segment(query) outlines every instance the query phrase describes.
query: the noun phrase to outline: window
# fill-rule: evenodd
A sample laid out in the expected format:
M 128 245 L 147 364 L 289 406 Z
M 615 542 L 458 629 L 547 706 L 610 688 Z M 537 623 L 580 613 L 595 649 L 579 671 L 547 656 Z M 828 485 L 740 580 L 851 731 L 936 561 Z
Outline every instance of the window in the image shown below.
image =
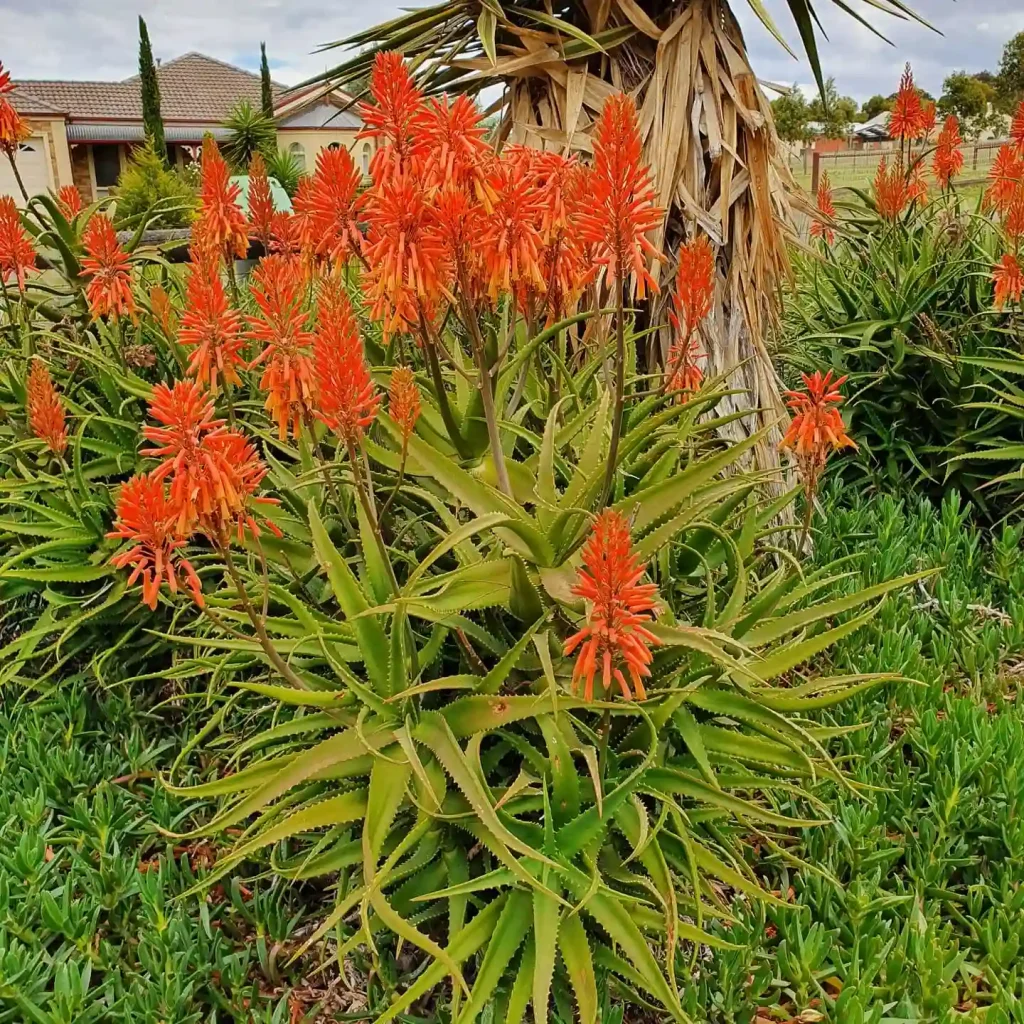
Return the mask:
M 340 143 L 335 141 L 329 144 L 327 148 L 332 151 L 340 149 Z
M 295 142 L 290 145 L 288 150 L 289 154 L 295 161 L 301 172 L 305 173 L 306 167 L 306 158 L 305 151 L 301 143 Z
M 96 187 L 100 189 L 111 188 L 117 184 L 121 169 L 119 147 L 113 144 L 100 144 L 93 147 L 93 156 Z
M 370 163 L 372 150 L 369 142 L 363 144 L 361 156 L 362 170 L 364 175 L 369 173 Z

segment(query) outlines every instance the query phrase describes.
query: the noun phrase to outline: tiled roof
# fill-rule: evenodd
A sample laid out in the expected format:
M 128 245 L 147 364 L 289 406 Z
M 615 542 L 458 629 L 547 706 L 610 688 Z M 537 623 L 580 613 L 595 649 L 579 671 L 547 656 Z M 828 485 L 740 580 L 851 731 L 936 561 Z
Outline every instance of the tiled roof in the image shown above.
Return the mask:
M 161 112 L 165 121 L 222 122 L 239 100 L 246 99 L 258 107 L 261 99 L 260 76 L 199 53 L 191 52 L 164 63 L 156 69 L 161 95 Z M 16 107 L 27 115 L 45 112 L 60 112 L 73 119 L 138 120 L 142 117 L 141 91 L 138 75 L 120 82 L 50 81 L 30 80 L 19 82 L 11 97 Z M 285 90 L 285 86 L 274 84 L 274 94 L 279 97 Z

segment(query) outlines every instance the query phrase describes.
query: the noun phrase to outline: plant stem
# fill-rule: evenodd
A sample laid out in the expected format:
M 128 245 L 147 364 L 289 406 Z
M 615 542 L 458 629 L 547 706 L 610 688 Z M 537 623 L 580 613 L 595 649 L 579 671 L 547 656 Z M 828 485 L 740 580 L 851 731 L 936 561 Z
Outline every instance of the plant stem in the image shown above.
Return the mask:
M 340 495 L 336 488 L 336 484 L 330 471 L 330 466 L 325 457 L 315 431 L 315 422 L 308 410 L 304 410 L 305 419 L 315 457 L 320 464 L 329 492 L 334 503 L 339 512 L 342 510 Z
M 404 482 L 406 464 L 408 449 L 407 442 L 403 442 L 399 472 L 396 483 L 385 503 L 380 510 L 378 517 L 378 521 L 383 521 L 390 507 L 401 488 Z
M 359 500 L 369 524 L 381 557 L 386 567 L 393 594 L 397 596 L 400 591 L 388 551 L 381 532 L 379 523 L 364 479 L 356 445 L 352 438 L 346 438 L 347 442 L 350 465 Z
M 486 352 L 478 321 L 469 306 L 469 285 L 464 269 L 460 263 L 459 268 L 460 302 L 463 318 L 470 335 L 478 370 L 478 378 L 477 385 L 481 393 L 487 430 L 499 489 L 508 496 L 512 498 L 512 490 L 503 452 L 494 402 L 494 394 L 492 388 L 491 369 L 487 364 Z M 500 365 L 496 362 L 495 369 Z
M 264 622 L 253 607 L 233 560 L 229 542 L 224 538 L 220 538 L 215 541 L 215 546 L 223 559 L 226 570 L 235 587 L 244 610 L 249 618 L 261 646 L 274 668 L 294 687 L 301 690 L 309 690 L 308 686 L 284 660 L 276 650 L 266 630 Z
M 614 407 L 611 438 L 603 488 L 602 507 L 607 505 L 612 492 L 620 441 L 624 403 L 625 369 L 625 345 L 622 282 L 616 278 L 617 301 L 616 306 L 617 329 L 616 334 L 616 366 Z
M 28 203 L 30 198 L 28 194 L 23 181 L 19 172 L 13 152 L 8 149 L 7 154 L 13 172 L 16 180 L 25 202 Z
M 226 266 L 233 307 L 238 308 L 240 303 L 239 290 L 235 268 L 235 262 L 232 253 L 228 252 L 225 259 Z
M 434 385 L 441 416 L 453 445 L 462 459 L 466 457 L 464 442 L 459 428 L 455 421 L 448 399 L 434 341 L 424 316 L 421 310 L 420 315 L 420 328 L 428 365 Z

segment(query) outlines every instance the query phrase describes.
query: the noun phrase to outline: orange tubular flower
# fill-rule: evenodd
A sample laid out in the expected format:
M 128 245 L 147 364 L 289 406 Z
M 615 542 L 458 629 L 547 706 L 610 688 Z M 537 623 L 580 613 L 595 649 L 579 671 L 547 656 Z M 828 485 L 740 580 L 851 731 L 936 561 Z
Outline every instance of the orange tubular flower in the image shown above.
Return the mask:
M 263 259 L 253 274 L 253 295 L 260 311 L 258 317 L 248 317 L 250 339 L 264 347 L 248 368 L 266 363 L 259 387 L 268 393 L 265 406 L 277 425 L 279 438 L 284 441 L 291 427 L 293 436 L 299 437 L 302 422 L 311 415 L 314 407 L 314 382 L 310 350 L 313 337 L 306 327 L 308 316 L 302 301 L 302 280 L 296 263 L 283 256 L 274 255 Z
M 340 436 L 351 446 L 359 441 L 363 432 L 374 420 L 380 398 L 367 366 L 363 347 L 348 298 L 341 282 L 332 278 L 323 283 L 319 296 L 317 326 L 314 338 L 314 368 L 317 397 L 317 417 L 331 430 Z
M 23 227 L 20 214 L 13 198 L 9 196 L 1 196 L 0 201 L 0 281 L 6 281 L 9 276 L 13 276 L 16 280 L 19 291 L 24 291 L 26 274 L 35 269 L 35 261 L 36 255 L 31 238 Z
M 827 172 L 822 172 L 817 193 L 817 211 L 822 215 L 822 219 L 815 219 L 810 228 L 810 237 L 821 237 L 829 247 L 834 243 L 835 231 L 830 225 L 837 215 L 829 176 Z
M 540 263 L 542 240 L 539 228 L 543 207 L 529 152 L 517 149 L 494 164 L 487 183 L 495 198 L 491 211 L 484 219 L 482 231 L 477 243 L 481 251 L 488 295 L 492 304 L 496 304 L 500 294 L 515 291 L 522 303 L 529 291 L 542 293 L 545 285 Z
M 439 188 L 445 185 L 469 188 L 483 198 L 487 198 L 485 182 L 487 166 L 495 155 L 484 139 L 486 131 L 482 123 L 483 119 L 472 100 L 461 93 L 450 106 L 447 96 L 429 102 L 422 113 L 420 130 L 426 151 L 424 177 L 431 187 Z
M 922 105 L 920 95 L 915 86 L 909 62 L 905 68 L 895 102 L 888 123 L 889 134 L 894 138 L 904 141 L 922 138 L 927 133 L 929 114 Z M 931 116 L 934 125 L 934 110 Z
M 16 156 L 19 144 L 30 136 L 30 129 L 8 98 L 8 94 L 14 90 L 15 86 L 11 81 L 10 75 L 0 63 L 0 149 L 11 157 Z
M 876 205 L 879 215 L 885 219 L 895 221 L 904 211 L 913 198 L 917 195 L 908 181 L 901 161 L 897 160 L 889 169 L 885 156 L 881 158 L 873 185 Z
M 663 211 L 654 205 L 655 195 L 649 171 L 641 164 L 641 140 L 634 101 L 624 94 L 616 94 L 606 100 L 594 133 L 594 162 L 590 180 L 592 191 L 589 203 L 579 212 L 578 229 L 584 242 L 593 246 L 596 262 L 606 267 L 607 275 L 621 286 L 629 278 L 639 297 L 643 298 L 648 287 L 656 293 L 659 287 L 646 268 L 645 257 L 663 259 L 662 255 L 645 236 L 662 222 Z
M 1012 120 L 1010 130 L 1010 138 L 1016 145 L 1019 154 L 1024 155 L 1024 101 L 1021 101 Z
M 704 379 L 704 372 L 697 364 L 697 360 L 705 356 L 694 339 L 679 339 L 672 347 L 669 353 L 670 374 L 667 387 L 667 392 L 679 394 L 680 401 L 685 402 L 691 393 L 698 391 Z
M 412 162 L 422 155 L 427 140 L 421 131 L 425 113 L 424 96 L 413 81 L 402 55 L 396 52 L 381 52 L 376 55 L 370 77 L 369 90 L 374 103 L 361 103 L 358 110 L 365 126 L 360 132 L 357 138 L 373 138 L 380 143 L 371 163 L 371 174 L 377 185 L 393 174 L 410 170 Z
M 148 415 L 162 426 L 144 426 L 143 437 L 158 447 L 142 451 L 143 455 L 163 459 L 162 463 L 151 475 L 157 482 L 169 478 L 170 525 L 178 538 L 187 538 L 197 529 L 205 533 L 217 544 L 226 544 L 235 528 L 241 541 L 247 527 L 258 537 L 260 532 L 251 512 L 252 502 L 276 504 L 276 499 L 253 497 L 266 471 L 254 447 L 240 432 L 224 430 L 224 420 L 214 419 L 214 406 L 211 397 L 195 381 L 177 381 L 172 388 L 160 383 L 154 389 Z M 277 528 L 267 523 L 273 532 L 278 533 Z
M 83 207 L 81 194 L 75 185 L 65 185 L 60 188 L 57 194 L 57 200 L 60 211 L 67 220 L 71 220 L 80 213 Z
M 64 406 L 54 387 L 47 366 L 38 358 L 33 358 L 26 381 L 28 425 L 33 435 L 45 441 L 49 450 L 59 456 L 65 451 L 67 444 Z
M 1005 254 L 993 270 L 992 279 L 995 286 L 994 302 L 997 309 L 1003 309 L 1008 302 L 1020 303 L 1024 288 L 1024 273 L 1016 257 L 1012 254 Z
M 482 266 L 478 241 L 483 228 L 484 208 L 470 197 L 465 190 L 452 186 L 445 186 L 435 194 L 428 212 L 429 218 L 424 230 L 430 235 L 430 251 L 435 253 L 439 276 L 444 271 L 444 282 L 439 285 L 441 291 L 446 288 L 448 279 L 461 279 L 468 292 L 466 297 L 472 307 L 481 301 L 484 289 Z
M 714 253 L 710 242 L 704 235 L 680 247 L 675 289 L 672 295 L 672 309 L 669 314 L 670 323 L 687 341 L 710 312 L 714 293 Z
M 182 317 L 178 339 L 183 346 L 195 349 L 189 354 L 189 373 L 216 394 L 218 379 L 233 384 L 241 383 L 235 368 L 243 363 L 240 313 L 229 305 L 219 271 L 219 261 L 201 260 L 192 265 L 188 274 L 185 311 Z
M 400 429 L 404 447 L 414 431 L 416 424 L 421 414 L 421 398 L 413 372 L 409 366 L 397 366 L 392 372 L 389 387 L 388 414 Z
M 82 276 L 91 278 L 86 287 L 86 298 L 93 320 L 106 315 L 120 316 L 126 314 L 134 316 L 136 309 L 131 283 L 131 270 L 128 256 L 119 246 L 112 222 L 106 215 L 97 213 L 89 219 L 83 237 L 83 243 L 87 256 L 81 260 Z
M 248 206 L 249 211 L 248 220 L 251 236 L 263 246 L 265 254 L 270 249 L 271 223 L 275 211 L 265 163 L 261 154 L 257 153 L 252 158 L 249 169 Z
M 159 285 L 154 285 L 150 291 L 150 304 L 154 319 L 165 336 L 170 339 L 177 336 L 178 325 L 175 309 L 171 300 L 165 289 Z
M 444 284 L 445 250 L 437 231 L 432 229 L 432 208 L 420 182 L 408 173 L 390 176 L 369 196 L 364 213 L 368 226 L 365 254 L 369 267 L 367 278 L 367 294 L 371 303 L 370 316 L 382 322 L 385 342 L 393 332 L 408 330 L 418 323 L 421 309 L 429 318 Z
M 353 254 L 361 251 L 362 237 L 357 221 L 356 202 L 362 177 L 348 149 L 341 146 L 336 150 L 324 149 L 319 152 L 309 194 L 310 229 L 316 244 L 316 254 L 335 262 L 344 262 Z
M 645 568 L 633 551 L 628 522 L 620 513 L 608 508 L 595 521 L 592 533 L 583 550 L 583 563 L 572 592 L 588 601 L 587 625 L 565 642 L 564 653 L 567 657 L 580 647 L 571 682 L 575 691 L 582 682 L 584 700 L 594 699 L 594 679 L 600 662 L 604 692 L 609 697 L 613 678 L 618 683 L 621 694 L 628 701 L 634 697 L 621 669 L 625 667 L 631 678 L 637 699 L 647 698 L 642 678 L 650 676 L 651 646 L 661 642 L 647 627 L 654 620 L 657 597 L 657 584 L 640 584 Z
M 1013 145 L 1007 144 L 1000 147 L 989 173 L 990 184 L 985 194 L 985 204 L 1001 212 L 1005 211 L 1024 181 L 1024 160 L 1019 156 Z
M 226 163 L 220 154 L 216 142 L 208 136 L 203 143 L 201 159 L 201 169 L 202 175 L 198 218 L 193 229 L 194 236 L 215 247 L 229 259 L 233 256 L 243 260 L 248 251 L 248 225 L 245 215 L 237 201 L 241 193 L 240 184 L 230 182 L 230 174 Z
M 964 164 L 964 155 L 961 148 L 963 140 L 960 134 L 958 118 L 954 115 L 948 115 L 938 138 L 933 163 L 933 172 L 941 188 L 948 188 L 952 179 L 960 173 Z
M 300 218 L 285 211 L 278 211 L 272 216 L 270 232 L 270 253 L 283 256 L 296 261 L 303 253 L 303 226 Z
M 133 567 L 127 585 L 132 586 L 141 576 L 143 601 L 151 610 L 155 610 L 161 585 L 166 581 L 172 594 L 177 592 L 179 571 L 184 573 L 184 581 L 197 605 L 204 606 L 201 584 L 190 562 L 179 555 L 179 551 L 187 542 L 174 536 L 172 526 L 176 511 L 167 499 L 164 483 L 153 475 L 135 476 L 122 486 L 117 503 L 117 516 L 114 529 L 106 537 L 133 541 L 135 546 L 111 558 L 111 563 L 118 568 Z
M 928 191 L 928 186 L 925 174 L 925 166 L 922 159 L 918 159 L 912 164 L 907 185 L 909 202 L 916 201 L 921 208 L 927 205 Z
M 846 447 L 857 448 L 855 442 L 847 435 L 843 421 L 837 407 L 844 400 L 838 389 L 847 380 L 845 376 L 834 380 L 831 369 L 824 377 L 820 370 L 811 375 L 801 374 L 806 391 L 786 391 L 787 405 L 795 413 L 779 448 L 792 451 L 802 465 L 808 480 L 815 480 L 831 452 Z

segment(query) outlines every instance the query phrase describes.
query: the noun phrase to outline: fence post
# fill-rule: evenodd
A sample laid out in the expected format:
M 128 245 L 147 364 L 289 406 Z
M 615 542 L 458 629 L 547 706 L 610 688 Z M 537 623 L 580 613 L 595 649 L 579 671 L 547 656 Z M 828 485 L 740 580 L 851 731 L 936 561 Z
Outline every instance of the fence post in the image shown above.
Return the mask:
M 978 157 L 979 147 L 976 142 L 973 148 L 972 169 L 977 171 L 978 161 Z
M 812 161 L 811 184 L 810 190 L 812 194 L 816 194 L 819 186 L 820 178 L 820 172 L 821 154 L 815 149 L 812 154 Z

